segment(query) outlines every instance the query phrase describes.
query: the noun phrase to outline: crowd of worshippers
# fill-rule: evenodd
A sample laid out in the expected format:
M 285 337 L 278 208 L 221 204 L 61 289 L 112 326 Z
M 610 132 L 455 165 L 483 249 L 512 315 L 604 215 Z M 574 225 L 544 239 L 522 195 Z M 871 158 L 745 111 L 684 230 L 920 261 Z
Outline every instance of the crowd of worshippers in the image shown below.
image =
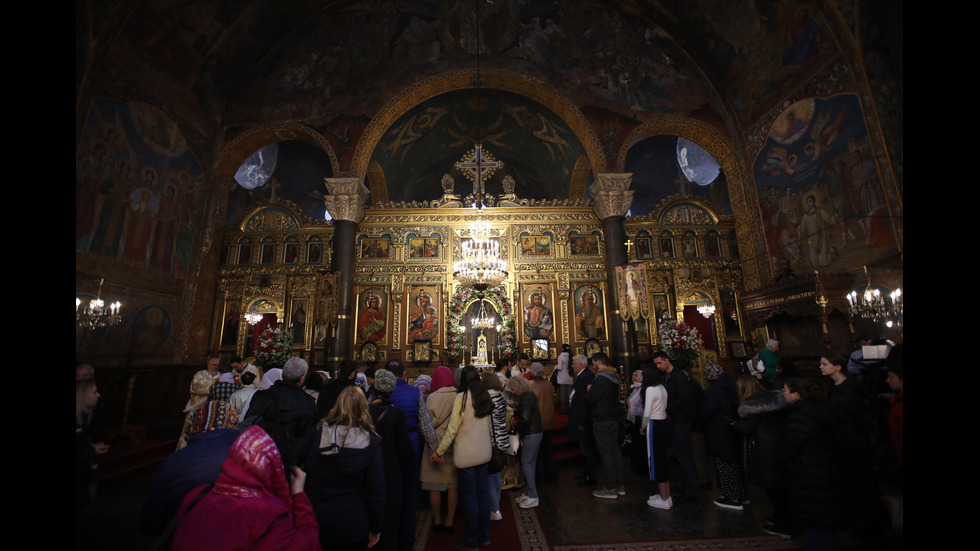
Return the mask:
M 693 380 L 687 365 L 660 352 L 628 376 L 603 353 L 573 356 L 565 345 L 549 378 L 542 364 L 521 355 L 515 365 L 503 358 L 490 370 L 440 367 L 408 384 L 403 363 L 394 358 L 381 369 L 344 361 L 333 377 L 296 358 L 265 372 L 236 356 L 227 366 L 214 357 L 194 376 L 178 450 L 166 459 L 153 477 L 140 519 L 140 530 L 170 543 L 171 549 L 252 548 L 413 550 L 419 498 L 429 497 L 435 533 L 460 534 L 455 547 L 474 550 L 490 543 L 490 523 L 501 519 L 501 489 L 521 488 L 515 507 L 539 507 L 538 480 L 557 482 L 551 438 L 556 410 L 568 415 L 567 437 L 578 442 L 585 462 L 576 484 L 600 500 L 625 497 L 624 464 L 656 484 L 646 502 L 649 508 L 670 511 L 675 499 L 698 500 L 713 478 L 718 494 L 714 506 L 741 511 L 747 504 L 748 482 L 763 487 L 771 513 L 761 531 L 787 538 L 803 534 L 807 548 L 833 548 L 840 529 L 854 529 L 866 542 L 891 537 L 874 467 L 887 468 L 901 482 L 903 373 L 901 344 L 883 361 L 863 361 L 860 354 L 823 356 L 819 369 L 827 384 L 790 376 L 778 363 L 778 342 L 771 341 L 766 368 L 776 368 L 760 382 L 758 373 L 730 374 L 713 362 L 705 365 L 706 390 Z M 82 435 L 98 393 L 93 382 L 79 381 L 77 431 Z M 87 467 L 106 449 L 88 439 Z M 456 508 L 462 508 L 464 528 L 455 529 Z M 874 456 L 887 441 L 889 462 Z

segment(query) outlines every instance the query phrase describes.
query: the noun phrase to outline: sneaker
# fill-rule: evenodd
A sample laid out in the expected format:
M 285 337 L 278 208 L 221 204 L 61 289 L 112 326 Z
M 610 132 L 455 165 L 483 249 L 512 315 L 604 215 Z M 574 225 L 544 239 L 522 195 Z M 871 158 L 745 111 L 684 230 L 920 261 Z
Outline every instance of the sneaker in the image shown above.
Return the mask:
M 499 511 L 491 511 L 490 518 L 491 521 L 498 521 L 502 520 L 502 513 Z
M 647 503 L 648 507 L 654 508 L 668 510 L 672 508 L 672 500 L 673 499 L 669 498 L 665 501 L 660 495 L 653 495 L 648 498 Z
M 515 500 L 517 504 L 521 504 L 529 498 L 524 494 L 523 493 Z
M 774 525 L 767 525 L 762 528 L 763 531 L 768 534 L 778 536 L 784 539 L 790 539 L 793 537 L 792 530 L 788 528 L 773 524 Z
M 616 491 L 617 495 L 621 496 L 625 496 L 626 495 L 626 491 L 625 486 L 621 485 L 616 488 Z
M 593 496 L 600 498 L 609 499 L 618 499 L 618 494 L 616 489 L 604 489 L 606 488 L 593 491 Z
M 519 504 L 519 507 L 523 509 L 536 508 L 539 504 L 539 498 L 529 498 Z
M 714 501 L 714 504 L 719 507 L 729 509 L 736 510 L 740 511 L 744 509 L 742 504 L 728 498 L 722 498 Z

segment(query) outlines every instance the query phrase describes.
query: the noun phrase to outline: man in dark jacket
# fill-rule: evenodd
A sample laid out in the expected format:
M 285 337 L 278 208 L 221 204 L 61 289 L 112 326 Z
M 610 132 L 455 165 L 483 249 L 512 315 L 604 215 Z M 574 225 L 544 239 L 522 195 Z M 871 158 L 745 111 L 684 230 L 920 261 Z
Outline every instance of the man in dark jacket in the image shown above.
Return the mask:
M 296 464 L 293 455 L 293 448 L 317 422 L 318 416 L 316 402 L 302 387 L 308 368 L 307 362 L 301 358 L 293 357 L 286 361 L 282 369 L 282 379 L 276 382 L 267 390 L 254 393 L 245 421 L 238 427 L 242 429 L 259 424 L 279 445 L 280 452 L 287 469 Z
M 609 364 L 608 356 L 601 352 L 597 352 L 591 357 L 597 369 L 596 377 L 588 392 L 587 398 L 597 451 L 602 460 L 606 476 L 604 487 L 594 491 L 593 495 L 600 498 L 615 499 L 626 494 L 623 479 L 623 469 L 622 454 L 618 438 L 621 423 L 625 415 L 620 399 L 620 379 L 617 369 Z
M 681 466 L 682 476 L 683 494 L 688 497 L 695 498 L 699 497 L 697 471 L 695 466 L 691 444 L 691 434 L 692 426 L 699 416 L 698 405 L 693 395 L 690 380 L 683 370 L 675 367 L 667 354 L 659 351 L 653 356 L 655 365 L 664 375 L 663 383 L 668 393 L 667 414 L 672 426 L 674 452 Z
M 577 355 L 572 360 L 572 368 L 576 377 L 569 400 L 569 421 L 567 429 L 567 437 L 571 440 L 578 440 L 586 465 L 586 472 L 582 475 L 577 476 L 579 487 L 595 484 L 596 480 L 595 470 L 598 459 L 598 454 L 595 445 L 587 400 L 588 388 L 592 383 L 595 377 L 594 373 L 588 369 L 588 358 L 583 355 Z
M 321 389 L 319 396 L 316 401 L 320 419 L 326 417 L 335 404 L 340 395 L 347 386 L 354 386 L 357 384 L 355 379 L 357 371 L 357 367 L 355 363 L 350 361 L 343 361 L 337 371 L 336 377 L 327 382 Z

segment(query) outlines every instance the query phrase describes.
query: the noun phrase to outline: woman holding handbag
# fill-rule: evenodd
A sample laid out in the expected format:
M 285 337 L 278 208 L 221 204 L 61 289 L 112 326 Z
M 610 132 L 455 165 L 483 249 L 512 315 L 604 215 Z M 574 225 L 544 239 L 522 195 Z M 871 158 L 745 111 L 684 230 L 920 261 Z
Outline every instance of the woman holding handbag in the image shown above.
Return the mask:
M 456 395 L 449 424 L 439 446 L 429 457 L 430 462 L 443 463 L 449 448 L 453 446 L 453 460 L 455 464 L 460 495 L 466 519 L 466 533 L 464 538 L 456 542 L 457 548 L 477 551 L 480 545 L 490 545 L 490 504 L 488 474 L 488 465 L 492 455 L 491 426 L 491 416 L 495 406 L 483 384 L 478 371 L 472 366 L 465 366 L 460 378 L 459 391 Z

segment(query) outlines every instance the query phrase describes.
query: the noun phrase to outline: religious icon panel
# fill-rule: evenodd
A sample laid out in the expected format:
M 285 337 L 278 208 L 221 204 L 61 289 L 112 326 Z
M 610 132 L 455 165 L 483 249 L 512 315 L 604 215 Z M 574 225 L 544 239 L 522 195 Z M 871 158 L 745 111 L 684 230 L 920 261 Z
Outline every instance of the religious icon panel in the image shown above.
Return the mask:
M 553 306 L 554 293 L 551 284 L 525 284 L 521 292 L 522 304 L 522 328 L 524 336 L 524 343 L 540 339 L 546 339 L 551 340 L 556 321 Z
M 605 303 L 602 288 L 597 284 L 587 284 L 577 287 L 573 294 L 574 301 L 575 325 L 574 333 L 576 341 L 583 342 L 591 338 L 606 339 Z
M 384 344 L 388 342 L 387 335 L 388 311 L 388 293 L 385 288 L 374 286 L 373 287 L 359 288 L 357 306 L 357 320 L 355 328 L 354 343 L 367 343 L 367 342 Z
M 409 312 L 406 322 L 406 344 L 411 344 L 416 341 L 425 340 L 435 344 L 439 343 L 441 331 L 441 295 L 438 286 L 424 285 L 416 285 L 409 287 L 405 297 L 406 304 L 405 308 Z

